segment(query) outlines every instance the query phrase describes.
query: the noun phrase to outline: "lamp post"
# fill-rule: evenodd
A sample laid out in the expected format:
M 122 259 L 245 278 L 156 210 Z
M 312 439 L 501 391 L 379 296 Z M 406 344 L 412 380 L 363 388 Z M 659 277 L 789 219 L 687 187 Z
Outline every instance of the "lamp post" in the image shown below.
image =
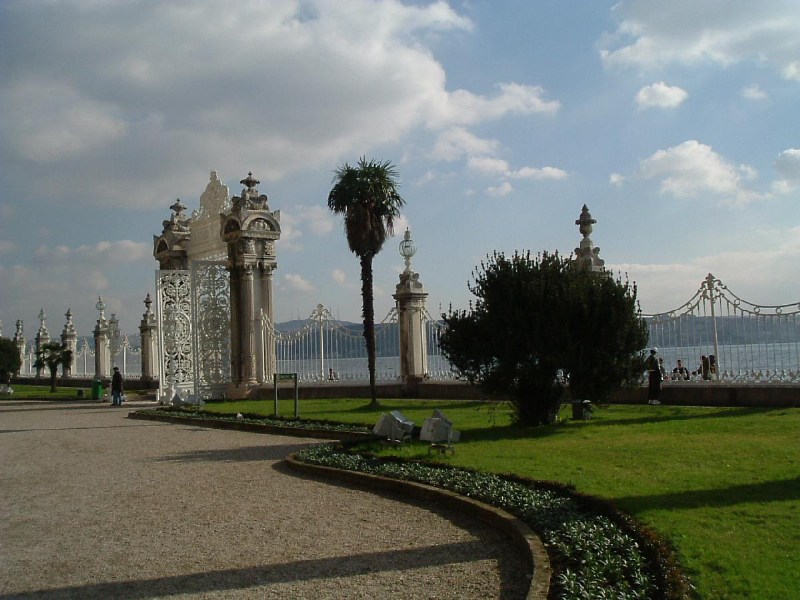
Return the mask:
M 95 307 L 99 312 L 100 313 L 98 321 L 105 321 L 105 317 L 104 313 L 106 306 L 104 302 L 102 300 L 101 296 L 98 296 L 98 302 L 97 302 Z
M 50 342 L 50 336 L 45 325 L 47 316 L 42 307 L 38 316 L 40 326 L 35 338 L 36 359 L 39 359 L 44 346 Z M 40 365 L 36 370 L 36 378 L 41 377 L 44 369 L 44 365 Z
M 410 230 L 407 228 L 404 235 L 404 239 L 399 244 L 399 253 L 404 258 L 405 264 L 405 272 L 411 272 L 411 259 L 415 254 L 417 249 L 411 237 Z
M 110 372 L 109 365 L 109 336 L 108 321 L 105 316 L 105 310 L 106 306 L 99 295 L 95 307 L 99 312 L 99 316 L 94 330 L 95 350 L 95 379 L 102 379 L 109 376 Z
M 116 358 L 120 350 L 121 344 L 121 338 L 119 326 L 119 322 L 114 313 L 112 313 L 110 318 L 108 321 L 109 346 L 111 361 L 111 367 L 118 366 L 116 362 Z
M 403 240 L 399 244 L 398 250 L 405 262 L 405 269 L 400 275 L 394 296 L 397 311 L 400 342 L 400 375 L 406 386 L 407 392 L 414 393 L 417 382 L 424 378 L 428 372 L 427 349 L 427 338 L 425 326 L 425 300 L 427 295 L 417 273 L 412 270 L 411 260 L 418 250 L 411 237 L 410 229 L 406 229 Z

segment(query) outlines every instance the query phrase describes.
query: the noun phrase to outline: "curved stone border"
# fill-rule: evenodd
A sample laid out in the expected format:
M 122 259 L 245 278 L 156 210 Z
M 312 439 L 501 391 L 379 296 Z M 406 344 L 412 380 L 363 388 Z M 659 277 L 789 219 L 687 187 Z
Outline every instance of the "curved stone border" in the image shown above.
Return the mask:
M 548 597 L 551 574 L 549 557 L 541 540 L 527 524 L 505 511 L 484 503 L 455 493 L 451 491 L 419 483 L 395 479 L 364 473 L 305 463 L 297 459 L 294 453 L 285 458 L 289 468 L 381 492 L 391 492 L 409 496 L 422 500 L 435 502 L 479 518 L 494 527 L 511 536 L 515 544 L 523 553 L 529 568 L 531 583 L 526 599 L 531 600 L 544 600 Z

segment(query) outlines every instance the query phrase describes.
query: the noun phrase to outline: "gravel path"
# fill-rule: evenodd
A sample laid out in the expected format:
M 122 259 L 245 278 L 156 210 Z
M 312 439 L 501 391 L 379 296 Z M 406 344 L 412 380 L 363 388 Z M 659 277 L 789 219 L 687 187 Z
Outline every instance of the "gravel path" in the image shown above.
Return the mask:
M 421 598 L 524 598 L 526 591 L 525 565 L 509 540 L 480 522 L 448 512 L 298 476 L 280 464 L 281 458 L 316 440 L 127 419 L 128 407 L 0 401 L 0 597 L 25 599 L 160 598 L 388 598 L 394 596 Z

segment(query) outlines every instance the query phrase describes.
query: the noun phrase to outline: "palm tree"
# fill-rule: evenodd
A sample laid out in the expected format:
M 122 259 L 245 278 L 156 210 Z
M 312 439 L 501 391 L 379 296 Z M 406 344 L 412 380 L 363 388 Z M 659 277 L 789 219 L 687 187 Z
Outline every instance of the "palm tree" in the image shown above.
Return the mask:
M 50 342 L 43 345 L 41 349 L 37 351 L 37 357 L 34 363 L 34 368 L 41 369 L 46 367 L 50 370 L 51 392 L 55 392 L 57 388 L 57 370 L 59 365 L 71 366 L 72 360 L 72 351 L 64 344 L 56 342 Z
M 374 257 L 381 249 L 386 239 L 393 234 L 394 219 L 400 215 L 400 209 L 405 203 L 396 190 L 399 186 L 397 170 L 389 161 L 381 162 L 373 159 L 368 161 L 363 156 L 355 167 L 346 163 L 334 172 L 334 185 L 329 194 L 327 207 L 335 213 L 343 215 L 343 223 L 349 249 L 359 257 L 361 269 L 363 331 L 367 348 L 371 398 L 370 407 L 378 406 L 375 385 L 375 335 L 372 261 Z

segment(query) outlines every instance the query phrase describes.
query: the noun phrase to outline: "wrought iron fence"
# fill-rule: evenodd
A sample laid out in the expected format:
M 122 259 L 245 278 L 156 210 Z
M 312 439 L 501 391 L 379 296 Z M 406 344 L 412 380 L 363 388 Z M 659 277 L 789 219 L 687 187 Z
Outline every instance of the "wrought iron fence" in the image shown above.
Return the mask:
M 324 305 L 318 304 L 305 321 L 290 330 L 278 330 L 262 314 L 260 334 L 263 348 L 274 347 L 276 372 L 283 373 L 298 373 L 299 381 L 312 382 L 323 382 L 362 381 L 368 379 L 367 355 L 362 325 L 338 321 Z M 400 336 L 396 311 L 393 307 L 375 327 L 376 349 L 376 379 L 384 381 L 400 379 Z M 448 362 L 440 355 L 438 343 L 439 326 L 425 311 L 424 316 L 427 343 L 428 377 L 439 379 L 454 377 Z
M 658 348 L 659 354 L 664 360 L 668 381 L 687 381 L 675 371 L 678 359 L 688 368 L 688 381 L 717 381 L 743 383 L 800 383 L 800 303 L 779 305 L 759 305 L 743 299 L 734 293 L 720 280 L 709 274 L 691 299 L 672 311 L 643 315 L 648 325 L 650 344 Z
M 118 366 L 126 379 L 137 379 L 141 377 L 141 348 L 131 346 L 127 336 L 122 335 L 118 346 L 110 350 L 112 366 Z M 82 337 L 73 355 L 71 367 L 71 376 L 77 378 L 90 378 L 95 376 L 95 353 L 87 338 Z M 27 350 L 21 365 L 20 374 L 24 376 L 32 376 L 36 374 L 36 370 L 33 366 L 36 359 L 35 350 L 35 340 L 31 340 L 30 344 L 26 346 Z

